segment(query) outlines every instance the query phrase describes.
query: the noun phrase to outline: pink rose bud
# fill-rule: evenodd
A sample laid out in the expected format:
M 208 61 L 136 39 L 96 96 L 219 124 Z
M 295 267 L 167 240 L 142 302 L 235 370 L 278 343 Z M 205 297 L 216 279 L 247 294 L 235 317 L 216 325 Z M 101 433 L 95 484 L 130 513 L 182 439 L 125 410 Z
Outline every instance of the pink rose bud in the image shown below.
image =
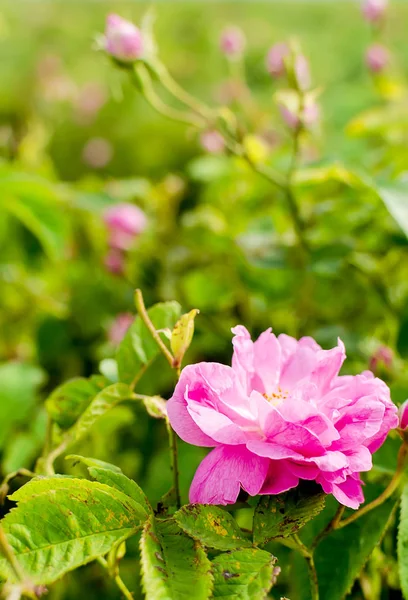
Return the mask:
M 284 104 L 279 104 L 279 109 L 282 117 L 287 126 L 291 129 L 297 129 L 300 124 L 300 119 L 297 111 L 291 108 Z
M 142 233 L 145 229 L 147 224 L 147 220 L 144 212 L 138 207 L 129 203 L 120 203 L 109 208 L 105 211 L 104 220 L 109 232 L 109 244 L 111 248 L 122 250 L 127 250 L 131 248 L 136 237 Z
M 114 58 L 122 62 L 133 62 L 141 58 L 143 53 L 144 47 L 141 31 L 132 23 L 115 14 L 110 14 L 107 18 L 106 22 L 105 37 L 105 50 Z
M 401 406 L 398 411 L 399 417 L 399 427 L 404 431 L 408 429 L 408 400 L 406 400 Z
M 312 127 L 317 124 L 320 118 L 320 108 L 316 101 L 312 98 L 308 98 L 310 99 L 306 99 L 302 118 L 303 124 L 307 127 Z
M 200 137 L 200 142 L 202 147 L 206 152 L 214 154 L 222 153 L 225 148 L 225 143 L 222 135 L 217 131 L 213 130 L 203 132 Z
M 122 275 L 124 272 L 124 256 L 122 252 L 115 249 L 111 249 L 106 255 L 104 260 L 104 264 L 107 270 L 111 273 L 115 275 Z
M 134 316 L 129 313 L 122 313 L 117 316 L 111 325 L 108 332 L 108 339 L 112 344 L 117 345 L 121 342 L 130 326 L 134 320 Z
M 371 371 L 376 372 L 380 366 L 384 366 L 387 369 L 391 369 L 393 362 L 393 351 L 388 347 L 383 345 L 378 347 L 372 355 L 369 362 L 369 367 Z
M 294 74 L 298 88 L 304 91 L 308 90 L 311 86 L 311 77 L 309 65 L 308 61 L 304 55 L 296 55 L 294 62 Z
M 362 7 L 363 15 L 367 21 L 374 23 L 380 21 L 385 15 L 388 3 L 387 0 L 365 0 Z
M 390 57 L 388 49 L 380 44 L 373 44 L 367 49 L 366 54 L 366 62 L 368 69 L 374 73 L 378 73 L 384 70 L 387 66 L 389 62 Z
M 285 64 L 285 58 L 289 55 L 290 51 L 289 46 L 285 43 L 278 43 L 272 46 L 267 55 L 266 61 L 267 69 L 271 76 L 278 78 L 284 75 L 286 69 Z
M 240 28 L 233 26 L 227 28 L 222 32 L 220 42 L 220 46 L 221 50 L 227 57 L 234 58 L 239 58 L 242 54 L 245 48 L 246 40 L 244 34 Z

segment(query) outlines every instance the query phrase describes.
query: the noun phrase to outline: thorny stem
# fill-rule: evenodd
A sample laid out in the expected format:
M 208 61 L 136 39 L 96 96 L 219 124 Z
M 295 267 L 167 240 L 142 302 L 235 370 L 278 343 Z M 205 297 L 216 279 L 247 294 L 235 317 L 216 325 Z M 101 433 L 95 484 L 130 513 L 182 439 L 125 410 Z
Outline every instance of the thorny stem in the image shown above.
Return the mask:
M 117 586 L 122 593 L 126 600 L 134 600 L 133 594 L 131 593 L 122 579 L 119 574 L 113 578 Z M 108 570 L 108 565 L 107 561 L 103 558 L 98 556 L 97 560 L 102 567 L 107 570 Z
M 177 367 L 173 356 L 160 337 L 154 325 L 150 319 L 145 306 L 142 293 L 140 289 L 135 290 L 135 299 L 136 305 L 139 315 L 169 363 L 172 369 L 176 369 L 177 375 L 179 375 L 179 370 Z M 178 456 L 177 443 L 177 435 L 171 427 L 169 422 L 166 420 L 169 436 L 171 460 L 171 467 L 173 475 L 173 483 L 176 496 L 177 508 L 180 508 L 181 504 L 179 482 Z
M 198 119 L 194 116 L 179 110 L 173 108 L 167 105 L 156 93 L 150 76 L 144 65 L 137 65 L 132 73 L 138 87 L 142 87 L 143 96 L 151 106 L 155 110 L 163 116 L 172 120 L 200 128 L 203 124 L 201 119 Z
M 389 499 L 398 488 L 404 473 L 404 467 L 405 461 L 408 455 L 408 444 L 404 442 L 401 446 L 398 455 L 397 469 L 387 488 L 374 500 L 357 511 L 345 520 L 339 522 L 336 528 L 339 529 L 348 525 L 367 513 L 376 508 Z

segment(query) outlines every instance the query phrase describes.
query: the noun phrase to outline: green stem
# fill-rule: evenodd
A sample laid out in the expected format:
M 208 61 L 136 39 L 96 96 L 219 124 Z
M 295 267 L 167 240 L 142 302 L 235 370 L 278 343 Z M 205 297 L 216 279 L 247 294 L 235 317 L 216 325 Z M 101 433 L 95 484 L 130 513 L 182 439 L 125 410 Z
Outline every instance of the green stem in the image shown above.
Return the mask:
M 343 528 L 382 504 L 391 497 L 398 488 L 404 474 L 404 469 L 405 461 L 408 455 L 408 444 L 404 442 L 401 446 L 399 451 L 397 467 L 396 471 L 387 488 L 374 500 L 356 512 L 346 519 L 338 523 L 336 528 L 338 529 Z
M 340 504 L 333 518 L 323 530 L 317 535 L 312 544 L 310 548 L 314 550 L 323 538 L 327 536 L 330 532 L 338 527 L 339 522 L 340 522 L 345 510 L 345 506 Z
M 132 70 L 133 75 L 136 79 L 136 84 L 141 90 L 144 97 L 154 110 L 163 116 L 177 122 L 179 122 L 201 128 L 202 126 L 202 120 L 198 119 L 194 116 L 179 110 L 173 108 L 167 105 L 156 93 L 150 76 L 144 64 L 140 64 L 135 67 L 135 71 Z
M 3 504 L 5 499 L 9 491 L 9 485 L 12 480 L 19 476 L 29 477 L 31 478 L 35 477 L 35 473 L 25 468 L 21 468 L 7 475 L 6 475 L 0 487 L 0 504 Z
M 173 356 L 160 337 L 154 325 L 150 319 L 145 306 L 142 293 L 140 289 L 135 290 L 135 301 L 137 310 L 140 317 L 149 331 L 161 351 L 169 363 L 172 368 L 174 368 L 174 358 Z
M 178 453 L 177 436 L 175 432 L 172 428 L 168 420 L 166 420 L 167 430 L 168 430 L 169 438 L 171 461 L 171 469 L 173 476 L 173 484 L 176 497 L 176 504 L 177 508 L 181 508 L 181 499 L 179 483 Z
M 176 369 L 177 374 L 179 375 L 179 369 L 178 369 L 173 356 L 160 337 L 154 325 L 150 319 L 144 303 L 143 296 L 141 290 L 137 289 L 135 292 L 135 303 L 140 317 L 156 342 L 162 352 L 169 363 L 172 369 Z M 178 457 L 177 442 L 177 436 L 167 419 L 166 422 L 169 434 L 171 462 L 171 467 L 173 475 L 173 479 L 177 505 L 178 509 L 181 505 L 179 482 Z
M 134 600 L 133 594 L 131 593 L 122 579 L 118 573 L 113 579 L 119 589 L 122 593 L 126 600 Z M 98 557 L 97 560 L 102 567 L 108 571 L 109 571 L 108 564 L 106 560 L 102 557 Z
M 305 558 L 307 565 L 309 574 L 311 593 L 311 600 L 319 600 L 319 588 L 316 568 L 315 567 L 314 559 L 313 550 L 308 548 L 300 539 L 297 535 L 293 535 L 292 539 L 294 542 L 294 548 Z
M 212 120 L 213 116 L 212 110 L 207 106 L 196 98 L 188 93 L 183 87 L 179 85 L 175 79 L 171 75 L 163 63 L 159 63 L 154 65 L 155 70 L 163 86 L 177 99 L 193 110 L 198 115 L 203 118 L 204 121 L 208 121 Z
M 305 236 L 305 225 L 301 216 L 294 191 L 293 190 L 293 178 L 295 174 L 299 158 L 300 142 L 300 136 L 302 131 L 302 127 L 300 124 L 296 129 L 293 136 L 293 142 L 292 155 L 286 179 L 285 194 L 287 202 L 294 226 L 300 245 L 307 255 L 310 251 L 309 247 Z M 302 112 L 303 108 L 302 94 L 301 98 L 300 115 Z

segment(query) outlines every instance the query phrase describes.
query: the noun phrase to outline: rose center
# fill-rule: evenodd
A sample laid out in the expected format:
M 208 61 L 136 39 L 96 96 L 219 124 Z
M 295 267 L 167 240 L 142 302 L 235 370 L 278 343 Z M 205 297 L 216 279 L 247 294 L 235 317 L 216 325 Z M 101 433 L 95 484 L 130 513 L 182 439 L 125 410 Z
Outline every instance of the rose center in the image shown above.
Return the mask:
M 277 406 L 286 399 L 288 398 L 289 394 L 289 392 L 278 387 L 272 394 L 263 393 L 264 398 L 275 406 Z

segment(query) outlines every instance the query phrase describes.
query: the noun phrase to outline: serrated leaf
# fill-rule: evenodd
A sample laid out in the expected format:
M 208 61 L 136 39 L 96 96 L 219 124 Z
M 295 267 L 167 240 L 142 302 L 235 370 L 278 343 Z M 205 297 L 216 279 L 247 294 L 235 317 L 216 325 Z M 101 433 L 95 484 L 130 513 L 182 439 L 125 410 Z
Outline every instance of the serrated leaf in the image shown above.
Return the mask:
M 195 318 L 199 312 L 199 309 L 194 309 L 187 313 L 182 315 L 175 325 L 171 335 L 170 343 L 176 366 L 180 366 L 184 356 L 190 345 L 194 334 L 194 324 Z
M 92 477 L 98 481 L 116 489 L 122 492 L 140 504 L 143 508 L 146 514 L 152 513 L 152 509 L 146 495 L 137 483 L 122 473 L 113 472 L 113 471 L 90 466 L 89 472 Z
M 147 597 L 156 600 L 206 600 L 211 597 L 212 585 L 211 565 L 201 545 L 184 534 L 173 519 L 158 521 L 152 515 L 145 525 L 141 539 L 141 555 L 143 587 Z
M 93 399 L 107 384 L 106 379 L 102 376 L 94 376 L 89 379 L 83 378 L 79 378 L 71 379 L 55 389 L 48 398 L 45 403 L 47 411 L 54 422 L 64 429 L 71 427 Z
M 263 550 L 253 548 L 230 552 L 217 556 L 213 561 L 214 589 L 213 598 L 221 598 L 224 600 L 264 600 L 272 586 L 273 566 L 276 561 L 275 557 L 271 554 Z
M 11 500 L 18 502 L 17 506 L 0 522 L 9 542 L 23 570 L 34 583 L 43 584 L 52 583 L 68 571 L 83 565 L 108 552 L 114 544 L 136 532 L 145 518 L 145 512 L 139 504 L 121 492 L 98 482 L 68 477 L 46 477 L 33 479 L 11 496 Z M 13 581 L 13 576 L 5 559 L 0 557 L 0 574 Z
M 351 589 L 354 582 L 360 573 L 375 547 L 381 540 L 385 532 L 394 509 L 396 506 L 395 499 L 391 499 L 349 525 L 330 534 L 317 547 L 315 553 L 315 563 L 319 582 L 320 600 L 342 600 Z M 301 600 L 310 599 L 309 595 L 302 595 Z
M 124 337 L 118 348 L 116 356 L 120 381 L 130 384 L 135 379 L 142 369 L 148 366 L 159 354 L 160 350 L 142 320 L 137 316 Z M 158 303 L 148 310 L 149 317 L 157 330 L 170 328 L 172 330 L 180 315 L 181 309 L 180 305 L 176 302 Z
M 408 598 L 408 484 L 406 484 L 403 490 L 401 501 L 401 505 L 400 518 L 398 532 L 398 557 L 400 581 L 403 597 L 407 600 Z
M 77 455 L 66 456 L 66 460 L 72 459 L 87 466 L 89 474 L 97 481 L 110 486 L 124 493 L 141 505 L 147 514 L 151 513 L 152 509 L 147 497 L 137 483 L 133 480 L 129 478 L 123 473 L 119 467 L 96 459 L 84 457 Z
M 118 404 L 130 398 L 132 393 L 128 385 L 121 383 L 116 383 L 105 388 L 97 394 L 72 427 L 68 430 L 67 434 L 72 441 L 77 441 L 90 429 L 101 416 Z
M 252 546 L 251 542 L 245 538 L 236 521 L 228 512 L 216 506 L 194 504 L 183 507 L 175 513 L 174 518 L 185 533 L 199 541 L 205 546 L 221 550 L 229 550 Z
M 293 490 L 276 496 L 265 496 L 261 497 L 255 510 L 253 532 L 254 543 L 258 545 L 265 544 L 272 539 L 282 537 L 287 537 L 296 533 L 311 519 L 319 513 L 324 508 L 325 502 L 325 495 L 318 486 L 306 483 L 304 483 Z

